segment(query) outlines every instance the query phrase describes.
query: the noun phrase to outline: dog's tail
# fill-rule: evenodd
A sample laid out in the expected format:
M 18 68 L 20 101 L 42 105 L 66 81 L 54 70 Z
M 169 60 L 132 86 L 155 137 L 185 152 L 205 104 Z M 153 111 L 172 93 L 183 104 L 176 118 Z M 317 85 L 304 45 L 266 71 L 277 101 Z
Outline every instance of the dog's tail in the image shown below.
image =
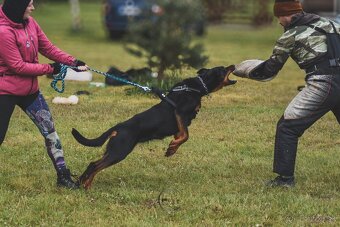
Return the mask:
M 92 139 L 85 138 L 84 136 L 80 134 L 77 130 L 73 128 L 72 130 L 72 134 L 75 139 L 81 144 L 85 146 L 93 147 L 97 147 L 101 146 L 111 137 L 115 135 L 115 127 L 111 128 L 105 132 L 100 136 L 96 138 Z

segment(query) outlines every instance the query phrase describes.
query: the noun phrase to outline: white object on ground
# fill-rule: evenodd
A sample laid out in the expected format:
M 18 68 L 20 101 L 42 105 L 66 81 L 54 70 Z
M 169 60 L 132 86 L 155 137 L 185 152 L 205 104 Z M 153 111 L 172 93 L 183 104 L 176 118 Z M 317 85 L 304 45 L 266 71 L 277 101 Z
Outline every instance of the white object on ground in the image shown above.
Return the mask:
M 63 97 L 55 97 L 52 101 L 52 103 L 57 104 L 65 104 L 74 105 L 78 103 L 79 99 L 76 95 L 72 95 L 67 98 Z
M 105 83 L 101 82 L 90 82 L 89 85 L 91 87 L 105 87 L 106 86 Z

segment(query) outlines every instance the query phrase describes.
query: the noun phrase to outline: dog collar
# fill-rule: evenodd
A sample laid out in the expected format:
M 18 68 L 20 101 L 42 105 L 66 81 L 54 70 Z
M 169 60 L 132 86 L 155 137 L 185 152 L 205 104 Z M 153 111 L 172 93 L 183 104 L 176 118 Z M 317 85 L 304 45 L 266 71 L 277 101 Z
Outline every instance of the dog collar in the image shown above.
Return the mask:
M 197 77 L 201 83 L 205 90 L 207 96 L 208 94 L 209 96 L 209 92 L 207 87 L 203 80 L 200 76 L 197 76 Z

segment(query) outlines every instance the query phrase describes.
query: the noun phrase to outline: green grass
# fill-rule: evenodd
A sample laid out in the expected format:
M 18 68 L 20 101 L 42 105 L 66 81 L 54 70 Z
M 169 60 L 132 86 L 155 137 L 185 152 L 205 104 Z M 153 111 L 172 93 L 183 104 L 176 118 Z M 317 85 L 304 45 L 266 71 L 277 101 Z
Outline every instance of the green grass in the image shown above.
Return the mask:
M 100 172 L 95 179 L 92 189 L 88 191 L 71 191 L 55 188 L 56 175 L 45 150 L 43 140 L 36 128 L 24 113 L 18 107 L 14 112 L 5 141 L 0 148 L 0 226 L 229 226 L 234 225 L 257 226 L 295 226 L 310 225 L 339 226 L 340 222 L 340 152 L 340 139 L 339 126 L 332 114 L 327 114 L 303 135 L 299 143 L 296 171 L 297 185 L 293 190 L 265 189 L 263 182 L 275 176 L 272 172 L 273 148 L 276 123 L 292 98 L 297 94 L 296 87 L 303 84 L 304 75 L 293 62 L 289 61 L 276 79 L 267 83 L 239 79 L 237 84 L 203 99 L 202 109 L 190 127 L 190 140 L 182 145 L 176 155 L 170 158 L 163 157 L 171 138 L 139 144 L 128 158 L 117 165 Z M 51 81 L 41 76 L 40 85 L 53 113 L 57 130 L 63 144 L 67 164 L 74 173 L 81 174 L 89 162 L 100 158 L 104 148 L 90 148 L 79 145 L 71 136 L 71 128 L 76 127 L 86 136 L 93 137 L 98 135 L 110 126 L 127 119 L 159 102 L 156 98 L 140 95 L 126 95 L 126 87 L 92 88 L 85 82 L 66 82 L 66 92 L 62 95 L 66 97 L 78 90 L 87 90 L 91 92 L 91 96 L 80 96 L 80 103 L 75 106 L 52 105 L 52 98 L 60 95 L 48 86 Z M 44 4 L 36 10 L 35 17 L 51 40 L 62 49 L 87 62 L 90 66 L 105 71 L 111 64 L 123 69 L 145 66 L 143 60 L 132 57 L 123 50 L 122 43 L 109 41 L 105 37 L 99 15 L 100 5 L 82 3 L 83 31 L 74 35 L 70 30 L 70 18 L 65 4 Z M 207 36 L 201 40 L 205 43 L 210 60 L 208 67 L 237 63 L 246 59 L 256 58 L 267 59 L 281 30 L 278 24 L 272 27 L 255 29 L 247 27 L 219 26 L 210 27 Z M 187 69 L 183 73 L 183 77 L 194 75 L 196 71 Z M 162 208 L 158 203 L 159 194 L 165 199 Z M 95 74 L 94 81 L 104 81 L 103 77 Z M 50 62 L 42 57 L 41 62 Z

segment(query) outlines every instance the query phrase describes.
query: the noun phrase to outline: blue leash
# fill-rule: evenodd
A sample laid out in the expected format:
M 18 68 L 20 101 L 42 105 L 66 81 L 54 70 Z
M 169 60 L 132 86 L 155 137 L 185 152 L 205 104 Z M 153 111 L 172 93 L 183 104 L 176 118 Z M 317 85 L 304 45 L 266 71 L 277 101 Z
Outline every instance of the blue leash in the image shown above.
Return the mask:
M 66 76 L 67 70 L 68 67 L 69 69 L 69 66 L 61 64 L 63 65 L 61 65 L 61 69 L 59 73 L 59 74 L 56 75 L 52 81 L 51 84 L 50 84 L 53 89 L 59 93 L 63 93 L 65 88 L 65 82 L 64 80 Z M 62 83 L 62 87 L 60 88 L 58 88 L 57 84 L 60 80 Z
M 65 79 L 68 67 L 69 68 L 74 69 L 78 68 L 76 67 L 70 66 L 62 64 L 61 65 L 61 69 L 59 74 L 55 76 L 52 82 L 51 83 L 51 87 L 56 91 L 59 93 L 63 93 L 65 88 Z M 116 76 L 97 70 L 93 69 L 88 67 L 88 70 L 92 71 L 105 76 L 106 77 L 119 81 L 123 83 L 131 85 L 139 88 L 146 92 L 150 92 L 153 90 L 152 89 L 146 86 L 143 86 L 137 83 L 132 82 Z M 61 88 L 58 88 L 58 85 L 57 85 L 60 80 L 61 82 Z
M 137 87 L 141 89 L 145 92 L 152 92 L 156 94 L 160 99 L 165 101 L 168 103 L 175 109 L 177 108 L 177 105 L 163 93 L 160 89 L 153 87 L 152 88 L 145 86 L 143 86 L 137 83 L 132 82 L 110 74 L 97 70 L 88 67 L 88 70 L 95 72 L 104 76 L 121 82 L 127 84 Z M 51 87 L 56 91 L 60 93 L 63 93 L 65 88 L 65 79 L 68 68 L 75 69 L 78 67 L 75 67 L 62 64 L 61 65 L 61 69 L 59 74 L 55 76 L 52 82 L 51 83 Z M 57 85 L 60 80 L 62 83 L 61 89 L 60 87 L 59 89 Z

